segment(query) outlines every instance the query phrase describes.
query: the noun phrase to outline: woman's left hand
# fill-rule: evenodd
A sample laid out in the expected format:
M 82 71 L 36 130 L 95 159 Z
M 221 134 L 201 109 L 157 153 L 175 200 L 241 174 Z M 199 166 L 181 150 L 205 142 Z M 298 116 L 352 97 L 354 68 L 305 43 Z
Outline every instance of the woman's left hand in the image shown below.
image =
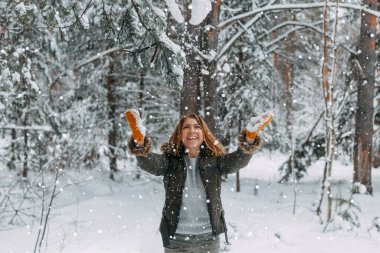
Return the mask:
M 247 144 L 248 143 L 249 144 L 253 143 L 256 138 L 257 137 L 253 138 L 249 138 L 248 134 L 246 137 Z
M 255 138 L 262 129 L 270 123 L 273 118 L 273 113 L 269 112 L 265 112 L 267 113 L 263 113 L 256 117 L 253 117 L 250 119 L 246 128 L 247 130 L 247 136 L 246 134 L 247 141 L 248 143 L 252 143 L 255 139 Z

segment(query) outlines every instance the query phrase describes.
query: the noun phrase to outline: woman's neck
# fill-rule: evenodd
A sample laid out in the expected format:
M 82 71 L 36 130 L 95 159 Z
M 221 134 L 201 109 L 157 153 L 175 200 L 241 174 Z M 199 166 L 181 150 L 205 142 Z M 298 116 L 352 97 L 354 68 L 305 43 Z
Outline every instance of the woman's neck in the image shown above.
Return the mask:
M 199 156 L 200 150 L 199 148 L 192 148 L 188 149 L 188 157 L 191 158 L 197 158 Z

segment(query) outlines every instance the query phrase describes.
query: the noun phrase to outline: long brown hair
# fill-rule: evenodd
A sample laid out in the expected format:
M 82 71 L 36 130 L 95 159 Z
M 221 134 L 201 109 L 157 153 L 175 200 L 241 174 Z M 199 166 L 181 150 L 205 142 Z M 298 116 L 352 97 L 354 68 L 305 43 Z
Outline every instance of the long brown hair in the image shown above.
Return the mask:
M 180 156 L 183 145 L 181 139 L 182 129 L 184 122 L 187 118 L 192 118 L 196 120 L 200 126 L 202 130 L 204 138 L 204 144 L 206 149 L 205 152 L 214 156 L 223 156 L 225 153 L 224 148 L 215 137 L 210 130 L 205 121 L 201 116 L 193 113 L 191 113 L 182 117 L 169 139 L 169 143 L 163 145 L 162 148 L 164 150 L 169 151 L 168 148 L 173 149 L 169 152 L 177 156 Z

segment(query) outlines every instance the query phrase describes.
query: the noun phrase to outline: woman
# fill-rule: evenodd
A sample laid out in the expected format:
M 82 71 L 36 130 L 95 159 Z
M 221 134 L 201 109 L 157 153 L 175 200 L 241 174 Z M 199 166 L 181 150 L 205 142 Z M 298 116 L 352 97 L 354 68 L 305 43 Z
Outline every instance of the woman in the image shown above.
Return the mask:
M 167 143 L 161 146 L 162 154 L 151 153 L 151 141 L 146 136 L 143 141 L 137 142 L 131 138 L 129 145 L 130 152 L 137 156 L 138 165 L 144 170 L 154 175 L 163 176 L 165 191 L 165 200 L 160 227 L 165 252 L 207 252 L 214 253 L 219 252 L 219 234 L 224 232 L 226 241 L 228 244 L 227 229 L 221 201 L 221 184 L 223 175 L 234 173 L 247 165 L 253 153 L 260 148 L 262 142 L 259 136 L 251 139 L 246 136 L 246 130 L 242 131 L 239 137 L 239 147 L 237 151 L 227 154 L 210 131 L 203 118 L 195 114 L 190 114 L 182 118 Z

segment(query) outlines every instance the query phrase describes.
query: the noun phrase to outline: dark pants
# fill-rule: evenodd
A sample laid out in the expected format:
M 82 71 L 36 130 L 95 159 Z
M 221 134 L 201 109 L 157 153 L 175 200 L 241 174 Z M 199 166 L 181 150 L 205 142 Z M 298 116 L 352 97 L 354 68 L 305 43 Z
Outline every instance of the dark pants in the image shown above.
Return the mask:
M 174 238 L 170 240 L 170 246 L 165 247 L 165 253 L 175 253 L 179 252 L 186 253 L 219 253 L 219 247 L 220 249 L 219 240 L 219 236 L 214 236 L 213 234 L 195 235 L 186 235 L 176 234 Z

